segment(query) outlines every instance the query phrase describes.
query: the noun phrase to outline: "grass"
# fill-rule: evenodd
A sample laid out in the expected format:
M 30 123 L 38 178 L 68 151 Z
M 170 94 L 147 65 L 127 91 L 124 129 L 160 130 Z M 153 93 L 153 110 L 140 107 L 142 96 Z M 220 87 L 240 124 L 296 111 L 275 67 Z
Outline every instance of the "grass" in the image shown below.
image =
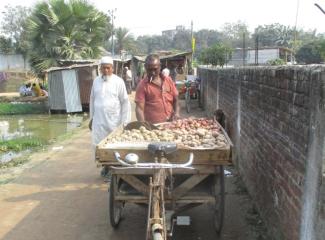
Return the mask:
M 29 114 L 44 113 L 48 112 L 48 110 L 46 104 L 42 103 L 15 103 L 17 104 L 11 103 L 0 103 L 0 115 L 4 115 L 21 114 Z
M 39 149 L 46 144 L 45 142 L 37 138 L 33 137 L 21 137 L 23 138 L 19 138 L 6 141 L 0 141 L 0 153 L 12 151 L 13 152 L 20 152 L 26 150 L 32 150 L 34 151 Z M 14 157 L 11 161 L 4 163 L 0 163 L 0 169 L 11 167 L 14 167 L 22 164 L 28 161 L 28 157 L 29 155 L 30 154 L 26 153 L 19 157 Z
M 4 151 L 20 151 L 28 149 L 33 150 L 29 153 L 23 154 L 22 156 L 15 158 L 8 162 L 1 164 L 0 162 L 0 169 L 15 167 L 22 165 L 28 162 L 31 158 L 32 154 L 41 150 L 47 151 L 51 148 L 47 148 L 52 144 L 56 144 L 54 143 L 62 142 L 74 136 L 78 131 L 82 129 L 87 128 L 88 124 L 88 121 L 84 121 L 79 128 L 74 129 L 68 132 L 53 139 L 48 143 L 36 138 L 25 138 L 27 137 L 6 141 L 0 141 L 0 152 Z M 0 183 L 1 185 L 1 178 Z
M 19 138 L 6 141 L 0 141 L 0 151 L 2 152 L 13 151 L 17 152 L 28 149 L 38 147 L 43 146 L 45 143 L 39 139 L 34 137 L 21 137 L 23 138 Z

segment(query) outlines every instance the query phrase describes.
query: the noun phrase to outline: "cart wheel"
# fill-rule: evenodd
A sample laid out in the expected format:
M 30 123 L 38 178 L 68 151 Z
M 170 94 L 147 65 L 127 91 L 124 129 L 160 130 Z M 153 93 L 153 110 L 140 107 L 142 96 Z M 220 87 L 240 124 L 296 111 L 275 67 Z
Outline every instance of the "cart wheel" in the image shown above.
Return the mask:
M 217 176 L 216 174 L 214 187 L 215 189 L 215 199 L 216 197 L 214 212 L 214 220 L 215 228 L 218 234 L 220 234 L 222 230 L 224 218 L 224 213 L 225 195 L 225 191 L 224 172 L 224 168 L 223 166 L 219 166 L 219 172 Z
M 117 228 L 119 223 L 120 223 L 122 212 L 123 207 L 123 203 L 115 200 L 115 196 L 118 189 L 118 180 L 116 175 L 112 175 L 109 192 L 109 214 L 110 224 L 113 228 Z

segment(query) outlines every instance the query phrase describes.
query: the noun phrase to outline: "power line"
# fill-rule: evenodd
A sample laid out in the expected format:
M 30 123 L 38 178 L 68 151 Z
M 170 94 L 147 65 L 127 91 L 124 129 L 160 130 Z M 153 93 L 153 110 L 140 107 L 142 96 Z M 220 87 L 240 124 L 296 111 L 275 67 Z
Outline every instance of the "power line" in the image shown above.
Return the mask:
M 325 14 L 325 12 L 316 2 L 314 5 L 319 8 L 322 13 Z

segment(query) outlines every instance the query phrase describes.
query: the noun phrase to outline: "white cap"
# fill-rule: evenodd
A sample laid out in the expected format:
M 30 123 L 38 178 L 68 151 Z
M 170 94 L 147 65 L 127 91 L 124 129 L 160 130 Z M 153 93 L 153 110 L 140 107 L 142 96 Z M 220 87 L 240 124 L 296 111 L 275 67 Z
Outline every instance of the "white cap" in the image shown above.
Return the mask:
M 164 68 L 162 71 L 162 74 L 166 76 L 169 76 L 170 72 L 168 68 Z
M 112 64 L 113 66 L 113 61 L 112 57 L 106 56 L 105 56 L 101 58 L 100 63 L 101 64 Z

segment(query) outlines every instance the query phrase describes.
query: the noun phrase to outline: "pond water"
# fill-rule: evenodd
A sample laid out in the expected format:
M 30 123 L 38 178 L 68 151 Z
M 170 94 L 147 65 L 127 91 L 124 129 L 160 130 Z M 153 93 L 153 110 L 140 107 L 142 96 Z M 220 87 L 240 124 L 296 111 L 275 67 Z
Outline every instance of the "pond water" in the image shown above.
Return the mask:
M 50 115 L 44 114 L 33 114 L 31 115 L 12 115 L 0 116 L 0 141 L 6 141 L 30 136 L 34 139 L 36 139 L 45 144 L 53 142 L 57 137 L 66 133 L 72 130 L 81 126 L 82 122 L 86 120 L 88 116 L 81 114 L 74 115 L 62 114 L 54 114 Z M 13 157 L 21 156 L 21 153 L 13 152 L 0 152 L 0 163 L 9 162 Z

